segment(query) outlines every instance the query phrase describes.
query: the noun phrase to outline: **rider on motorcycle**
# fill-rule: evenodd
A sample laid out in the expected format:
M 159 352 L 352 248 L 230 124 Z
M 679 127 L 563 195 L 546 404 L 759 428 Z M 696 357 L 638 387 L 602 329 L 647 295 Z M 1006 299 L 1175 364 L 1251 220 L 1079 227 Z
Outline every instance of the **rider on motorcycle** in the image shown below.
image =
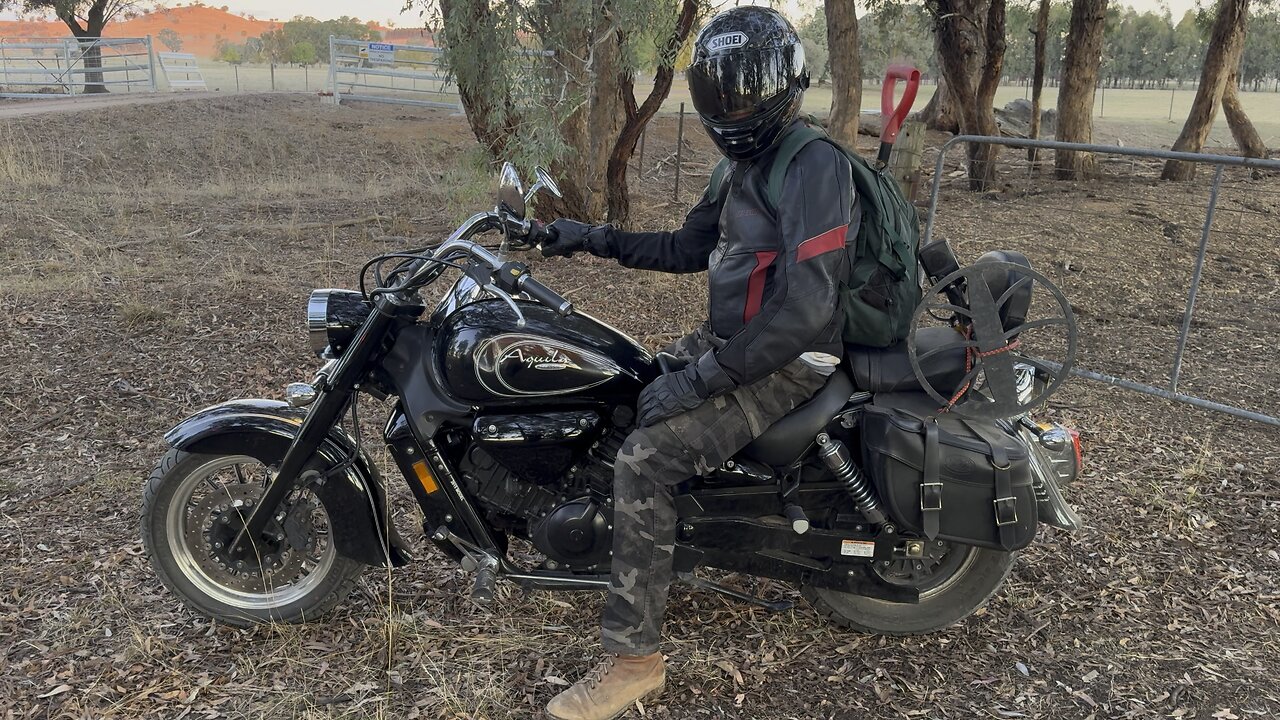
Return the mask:
M 666 679 L 659 638 L 670 583 L 677 520 L 671 486 L 718 467 L 822 387 L 842 356 L 839 285 L 849 274 L 859 215 L 848 160 L 827 142 L 807 144 L 789 165 L 776 215 L 765 200 L 769 166 L 783 136 L 796 124 L 809 76 L 797 32 L 783 16 L 768 7 L 742 6 L 719 13 L 700 30 L 687 76 L 693 102 L 712 141 L 733 163 L 714 198 L 710 186 L 676 232 L 629 232 L 562 219 L 551 224 L 543 255 L 567 257 L 584 250 L 627 267 L 678 273 L 708 271 L 710 318 L 666 350 L 688 364 L 657 379 L 640 394 L 636 429 L 627 437 L 615 463 L 612 577 L 602 619 L 602 644 L 606 654 L 593 671 L 549 702 L 548 715 L 563 720 L 613 718 L 639 699 L 660 692 Z

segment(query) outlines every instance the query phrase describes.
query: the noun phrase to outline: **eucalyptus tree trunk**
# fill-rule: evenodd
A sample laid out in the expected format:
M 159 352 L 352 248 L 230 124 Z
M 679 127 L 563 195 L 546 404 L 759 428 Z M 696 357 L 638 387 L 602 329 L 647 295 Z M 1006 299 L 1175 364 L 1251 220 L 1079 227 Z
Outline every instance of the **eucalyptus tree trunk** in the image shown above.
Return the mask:
M 628 71 L 619 74 L 618 85 L 625 112 L 625 121 L 609 156 L 606 171 L 608 194 L 608 221 L 624 226 L 630 218 L 630 208 L 627 175 L 629 161 L 645 128 L 668 95 L 673 82 L 675 60 L 691 33 L 699 8 L 696 0 L 683 0 L 675 27 L 660 50 L 653 88 L 643 102 L 637 105 L 634 93 L 634 75 Z
M 919 120 L 929 128 L 941 132 L 949 132 L 956 135 L 960 132 L 960 124 L 959 113 L 952 99 L 945 76 L 940 76 L 934 93 L 929 101 L 919 113 Z
M 829 63 L 831 69 L 832 97 L 828 131 L 831 136 L 849 148 L 856 147 L 862 96 L 862 76 L 859 47 L 858 25 L 854 0 L 826 0 L 824 8 L 827 24 Z
M 1033 140 L 1039 138 L 1041 127 L 1042 104 L 1041 104 L 1046 62 L 1046 50 L 1050 4 L 1049 0 L 1040 0 L 1034 36 L 1034 65 L 1032 85 L 1032 106 L 1028 137 Z M 1037 148 L 1028 148 L 1028 160 L 1034 164 L 1037 160 Z
M 1249 0 L 1220 0 L 1202 68 L 1199 85 L 1186 122 L 1172 149 L 1176 151 L 1200 152 L 1212 128 L 1218 106 L 1222 103 L 1228 79 L 1242 52 L 1248 11 Z M 1162 178 L 1166 180 L 1189 180 L 1195 177 L 1196 164 L 1184 161 L 1168 160 L 1163 168 Z
M 85 23 L 81 24 L 76 12 L 78 6 L 74 3 L 59 2 L 54 4 L 56 16 L 67 25 L 73 36 L 80 40 L 78 53 L 84 72 L 84 93 L 89 94 L 108 93 L 104 80 L 101 48 L 95 41 L 100 38 L 109 18 L 107 13 L 109 0 L 94 0 L 85 14 Z
M 1222 107 L 1234 139 L 1241 154 L 1246 157 L 1265 158 L 1268 154 L 1268 149 L 1249 118 L 1240 100 L 1238 87 L 1239 79 L 1238 69 L 1233 69 L 1225 85 L 1222 100 Z
M 1074 0 L 1058 99 L 1057 139 L 1065 142 L 1088 143 L 1092 141 L 1092 113 L 1101 60 L 1107 0 Z M 1093 173 L 1095 157 L 1090 153 L 1060 150 L 1055 152 L 1055 166 L 1058 179 L 1081 179 Z
M 556 32 L 558 45 L 565 50 L 557 55 L 555 66 L 565 74 L 565 102 L 574 108 L 560 124 L 560 136 L 570 151 L 550 168 L 556 178 L 564 198 L 549 202 L 552 214 L 590 221 L 604 220 L 607 208 L 607 190 L 606 169 L 610 152 L 625 119 L 619 85 L 621 62 L 621 38 L 604 11 L 570 17 L 548 14 L 544 20 L 563 29 Z
M 938 47 L 951 98 L 959 113 L 961 133 L 999 137 L 999 129 L 995 121 L 993 101 L 1001 76 L 1005 50 L 1006 0 L 935 0 L 932 6 L 937 20 Z M 994 181 L 998 146 L 991 143 L 970 143 L 968 149 L 968 172 L 971 190 L 984 190 Z M 976 59 L 981 69 L 976 77 L 970 77 L 968 69 Z
M 491 157 L 501 157 L 507 152 L 507 144 L 514 135 L 520 120 L 512 95 L 510 83 L 500 63 L 450 62 L 449 68 L 455 79 L 461 104 L 472 132 Z M 497 26 L 495 12 L 486 0 L 439 0 L 446 48 L 467 48 L 469 53 L 479 56 L 508 51 L 507 43 Z

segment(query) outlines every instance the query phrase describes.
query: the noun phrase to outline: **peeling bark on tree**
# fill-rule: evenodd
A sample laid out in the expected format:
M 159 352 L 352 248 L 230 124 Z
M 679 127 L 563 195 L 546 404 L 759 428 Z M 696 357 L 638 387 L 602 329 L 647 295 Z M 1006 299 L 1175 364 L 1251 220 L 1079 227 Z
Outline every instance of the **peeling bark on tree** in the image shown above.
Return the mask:
M 1238 82 L 1239 82 L 1238 69 L 1233 69 L 1225 85 L 1222 100 L 1222 107 L 1239 152 L 1246 157 L 1264 158 L 1268 156 L 1268 149 L 1246 113 L 1239 97 Z M 1238 68 L 1238 62 L 1234 67 Z
M 934 93 L 930 100 L 919 113 L 918 119 L 926 125 L 929 129 L 956 134 L 960 133 L 960 124 L 959 115 L 951 98 L 945 77 L 940 77 Z
M 860 116 L 862 92 L 858 29 L 855 4 L 853 0 L 827 0 L 824 6 L 826 19 L 832 92 L 832 97 L 828 131 L 831 136 L 849 148 L 856 147 Z
M 551 214 L 592 222 L 604 219 L 607 207 L 606 170 L 610 150 L 624 119 L 623 103 L 618 85 L 622 37 L 609 18 L 606 4 L 601 12 L 594 13 L 594 27 L 582 28 L 580 33 L 566 34 L 574 41 L 558 59 L 558 64 L 567 74 L 567 93 L 570 98 L 581 97 L 584 101 L 560 126 L 561 139 L 572 149 L 571 154 L 551 166 L 551 172 L 556 176 L 564 198 L 548 201 Z M 555 16 L 548 13 L 547 22 L 555 22 Z
M 1000 136 L 993 109 L 994 96 L 1000 81 L 1005 50 L 1006 0 L 936 0 L 931 6 L 937 19 L 938 47 L 951 98 L 960 115 L 960 129 L 964 134 Z M 984 190 L 992 184 L 995 178 L 997 146 L 989 143 L 971 143 L 968 148 L 968 172 L 971 190 Z M 971 78 L 967 71 L 977 56 L 981 69 L 977 78 Z
M 1200 83 L 1184 126 L 1172 149 L 1176 151 L 1201 152 L 1214 122 L 1218 106 L 1222 103 L 1227 81 L 1237 63 L 1243 47 L 1249 0 L 1220 0 L 1202 68 Z M 1162 178 L 1166 180 L 1189 180 L 1195 177 L 1196 163 L 1168 160 L 1163 168 Z
M 519 125 L 519 116 L 500 67 L 496 64 L 450 68 L 455 76 L 461 103 L 469 125 L 474 135 L 492 157 L 502 157 L 506 152 L 507 144 Z M 460 47 L 466 45 L 475 45 L 486 51 L 501 52 L 505 44 L 496 29 L 492 10 L 484 0 L 440 0 L 445 46 Z
M 1050 4 L 1049 0 L 1040 0 L 1035 31 L 1033 29 L 1034 43 L 1034 65 L 1032 87 L 1032 108 L 1028 134 L 1028 138 L 1034 140 L 1039 138 L 1041 126 L 1042 104 L 1042 98 L 1046 61 L 1046 50 Z M 1038 148 L 1028 148 L 1028 160 L 1033 163 L 1037 162 Z
M 689 36 L 697 16 L 698 6 L 696 0 L 684 0 L 674 30 L 660 51 L 660 62 L 654 78 L 654 86 L 643 102 L 637 107 L 634 92 L 634 77 L 629 73 L 621 73 L 618 80 L 618 90 L 624 107 L 626 119 L 609 156 L 606 173 L 608 192 L 608 221 L 624 226 L 630 217 L 630 207 L 627 180 L 628 165 L 643 131 L 669 94 L 673 80 L 675 59 Z
M 1092 112 L 1101 59 L 1107 0 L 1074 0 L 1058 99 L 1057 139 L 1065 142 L 1088 143 L 1092 141 Z M 1090 153 L 1060 150 L 1055 152 L 1056 175 L 1060 179 L 1083 179 L 1094 171 L 1094 156 Z

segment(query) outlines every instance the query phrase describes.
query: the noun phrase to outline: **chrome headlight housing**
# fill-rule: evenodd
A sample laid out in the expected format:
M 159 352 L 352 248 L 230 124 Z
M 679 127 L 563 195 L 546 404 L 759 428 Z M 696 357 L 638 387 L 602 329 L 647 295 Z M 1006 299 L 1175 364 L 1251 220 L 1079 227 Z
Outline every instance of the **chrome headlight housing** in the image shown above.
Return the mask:
M 311 348 L 317 356 L 332 358 L 340 356 L 344 351 L 373 308 L 359 292 L 339 289 L 317 289 L 311 293 L 307 307 L 307 323 Z

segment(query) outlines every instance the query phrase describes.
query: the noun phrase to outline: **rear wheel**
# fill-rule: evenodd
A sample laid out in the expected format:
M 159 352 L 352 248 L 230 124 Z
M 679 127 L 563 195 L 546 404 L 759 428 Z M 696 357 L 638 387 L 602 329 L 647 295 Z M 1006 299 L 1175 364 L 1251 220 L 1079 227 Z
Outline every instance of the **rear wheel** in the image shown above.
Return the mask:
M 262 539 L 243 552 L 232 553 L 233 542 L 274 472 L 259 460 L 248 456 L 193 454 L 171 449 L 153 471 L 146 484 L 142 520 L 142 537 L 154 568 L 166 586 L 198 613 L 234 625 L 245 626 L 262 622 L 300 622 L 316 618 L 347 597 L 364 566 L 339 554 L 332 536 L 329 511 L 306 486 L 291 492 L 276 510 Z
M 876 571 L 887 583 L 917 588 L 921 597 L 918 604 L 896 603 L 825 588 L 806 586 L 803 590 L 805 596 L 823 616 L 839 625 L 856 631 L 885 635 L 913 635 L 937 631 L 963 620 L 981 607 L 1002 585 L 1013 565 L 1015 554 L 939 541 L 930 541 L 925 557 L 917 560 L 902 559 L 885 566 L 877 564 Z

